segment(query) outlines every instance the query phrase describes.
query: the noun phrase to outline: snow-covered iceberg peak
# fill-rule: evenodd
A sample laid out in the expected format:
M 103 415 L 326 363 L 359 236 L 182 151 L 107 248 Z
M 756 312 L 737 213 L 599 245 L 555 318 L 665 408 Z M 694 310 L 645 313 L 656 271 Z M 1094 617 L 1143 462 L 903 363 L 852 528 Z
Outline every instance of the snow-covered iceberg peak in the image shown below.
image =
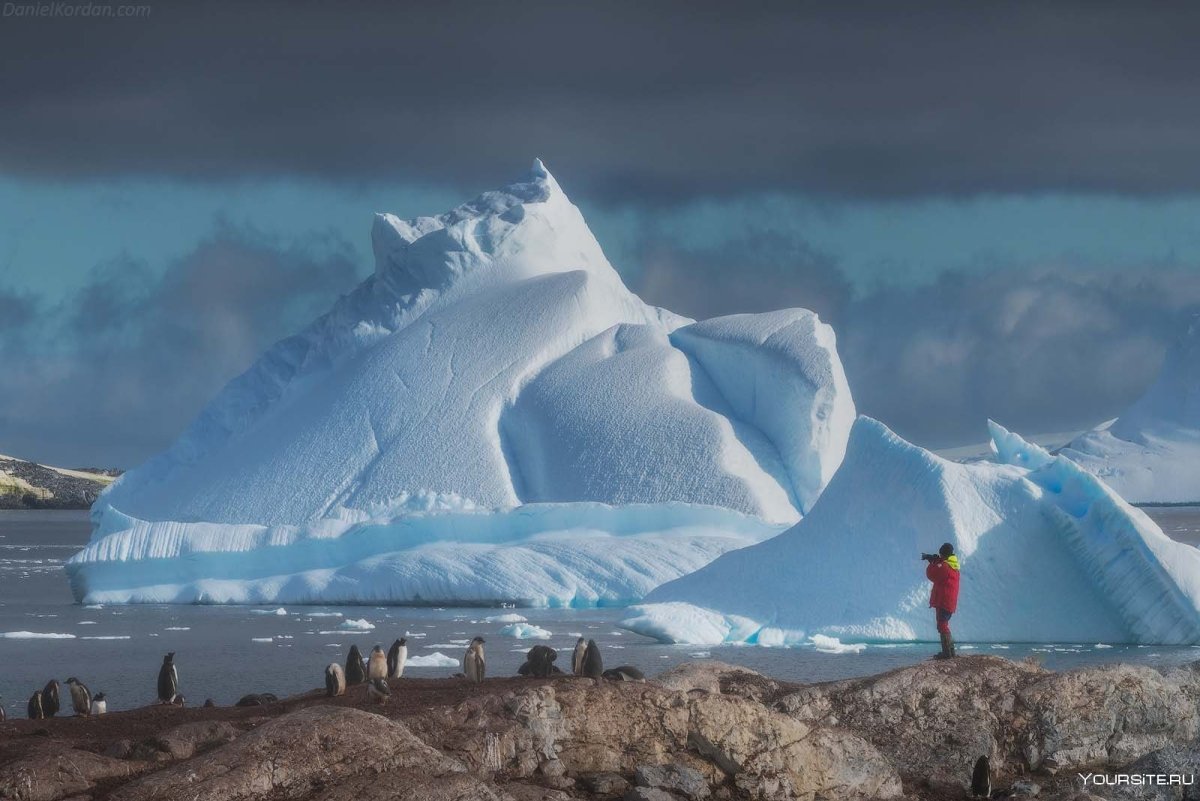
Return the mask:
M 1200 315 L 1192 319 L 1185 332 L 1168 351 L 1157 378 L 1147 391 L 1118 418 L 1078 437 L 1063 449 L 1063 453 L 1101 478 L 1127 500 L 1134 503 L 1188 503 L 1200 501 Z
M 781 536 L 725 555 L 696 572 L 659 587 L 623 622 L 627 627 L 664 640 L 713 644 L 728 641 L 800 645 L 814 635 L 838 636 L 842 641 L 915 640 L 936 638 L 920 554 L 953 542 L 962 564 L 961 598 L 952 626 L 958 639 L 975 641 L 1200 643 L 1200 550 L 1168 539 L 1152 521 L 1067 458 L 1057 457 L 992 423 L 991 427 L 998 463 L 959 464 L 947 461 L 901 439 L 876 420 L 857 419 L 844 462 L 810 514 Z
M 481 283 L 511 282 L 553 273 L 583 270 L 602 280 L 620 284 L 619 277 L 604 256 L 578 209 L 572 204 L 539 159 L 524 178 L 501 189 L 486 193 L 442 215 L 404 220 L 388 213 L 377 214 L 371 235 L 377 276 L 399 295 L 424 289 L 441 290 L 460 279 L 469 278 L 475 291 Z
M 661 513 L 637 516 L 675 535 L 684 551 L 689 536 L 707 542 L 692 552 L 705 560 L 790 525 L 811 507 L 841 460 L 855 411 L 830 328 L 805 309 L 718 318 L 700 324 L 646 304 L 626 288 L 575 207 L 540 161 L 521 180 L 437 216 L 405 220 L 379 214 L 373 228 L 376 272 L 300 333 L 278 343 L 216 397 L 170 449 L 123 476 L 95 504 L 93 544 L 115 536 L 112 546 L 90 548 L 72 561 L 72 582 L 79 597 L 137 598 L 271 599 L 270 588 L 286 583 L 242 570 L 256 590 L 233 586 L 229 560 L 205 557 L 189 573 L 147 564 L 150 559 L 171 559 L 198 545 L 206 554 L 279 544 L 288 548 L 239 562 L 292 575 L 315 570 L 353 572 L 361 586 L 338 581 L 337 599 L 380 598 L 382 585 L 400 601 L 434 590 L 442 601 L 535 598 L 547 603 L 575 603 L 580 593 L 606 602 L 625 601 L 646 589 L 646 576 L 665 581 L 702 562 L 683 558 L 665 573 L 637 568 L 626 538 L 593 567 L 605 579 L 580 588 L 562 562 L 542 557 L 529 582 L 537 591 L 502 583 L 519 575 L 502 554 L 490 563 L 504 581 L 480 575 L 477 586 L 444 579 L 457 570 L 452 546 L 432 559 L 427 549 L 442 547 L 423 533 L 422 558 L 382 559 L 412 546 L 413 528 L 389 524 L 411 513 L 405 498 L 458 498 L 473 516 L 535 504 L 650 505 Z M 716 524 L 696 528 L 689 504 L 757 518 L 752 536 L 712 537 Z M 594 522 L 630 519 L 620 513 L 597 516 L 589 505 L 574 526 L 557 511 L 552 529 L 568 539 L 608 533 Z M 352 537 L 344 521 L 364 516 L 388 536 Z M 408 589 L 376 575 L 385 565 L 410 572 Z M 322 599 L 312 580 L 288 598 Z M 348 571 L 351 558 L 369 558 L 371 567 Z M 145 589 L 152 573 L 169 589 Z M 371 543 L 367 550 L 345 547 L 350 541 Z

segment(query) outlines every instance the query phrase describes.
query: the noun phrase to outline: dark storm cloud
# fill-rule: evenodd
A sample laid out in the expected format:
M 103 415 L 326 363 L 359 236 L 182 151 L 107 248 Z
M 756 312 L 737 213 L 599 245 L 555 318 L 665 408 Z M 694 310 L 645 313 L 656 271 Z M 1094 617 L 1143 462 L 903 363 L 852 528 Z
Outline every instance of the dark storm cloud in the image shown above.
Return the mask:
M 6 59 L 0 103 L 0 172 L 59 177 L 140 173 L 211 179 L 250 175 L 308 175 L 340 181 L 385 178 L 496 185 L 533 155 L 540 155 L 576 189 L 617 198 L 776 189 L 863 196 L 1056 190 L 1149 193 L 1200 190 L 1199 5 L 1192 3 L 730 3 L 686 2 L 502 3 L 187 3 L 150 0 L 150 16 L 131 20 L 0 18 L 0 47 Z
M 279 244 L 252 230 L 220 225 L 212 236 L 160 276 L 152 277 L 140 263 L 122 259 L 96 267 L 88 282 L 61 304 L 39 303 L 36 315 L 27 315 L 21 329 L 0 336 L 0 398 L 0 439 L 7 452 L 51 463 L 131 466 L 170 443 L 223 384 L 247 367 L 264 348 L 327 309 L 339 292 L 349 289 L 356 281 L 347 246 L 334 240 Z
M 837 324 L 851 296 L 851 286 L 833 258 L 812 248 L 807 242 L 783 234 L 763 231 L 751 234 L 710 250 L 696 251 L 660 244 L 647 246 L 640 255 L 641 272 L 638 278 L 637 292 L 645 301 L 697 319 L 735 313 L 756 313 L 797 306 L 815 310 L 824 320 Z
M 906 287 L 888 286 L 854 294 L 834 259 L 818 254 L 800 240 L 755 238 L 702 255 L 661 243 L 649 248 L 638 288 L 645 298 L 697 317 L 798 306 L 815 310 L 836 329 L 840 352 L 859 411 L 880 419 L 920 445 L 939 447 L 985 441 L 988 416 L 1027 434 L 1080 430 L 1120 414 L 1153 380 L 1168 345 L 1183 331 L 1190 316 L 1200 310 L 1200 271 L 1163 265 L 1138 270 L 1010 267 L 996 272 L 948 271 L 931 283 Z

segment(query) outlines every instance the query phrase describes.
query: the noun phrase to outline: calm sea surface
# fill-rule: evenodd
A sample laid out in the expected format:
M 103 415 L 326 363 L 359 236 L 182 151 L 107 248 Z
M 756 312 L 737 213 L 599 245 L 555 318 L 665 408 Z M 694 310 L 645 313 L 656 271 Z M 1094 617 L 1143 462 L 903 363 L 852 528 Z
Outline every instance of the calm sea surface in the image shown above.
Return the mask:
M 872 646 L 857 654 L 826 654 L 807 648 L 668 646 L 615 627 L 622 610 L 415 609 L 400 607 L 284 607 L 202 606 L 123 606 L 87 607 L 74 604 L 61 564 L 87 541 L 90 531 L 86 512 L 0 512 L 0 697 L 10 716 L 23 717 L 27 697 L 49 679 L 77 676 L 95 692 L 104 691 L 113 710 L 151 703 L 163 652 L 176 651 L 183 693 L 192 704 L 211 698 L 224 705 L 249 692 L 271 692 L 283 696 L 322 686 L 324 666 L 333 660 L 343 663 L 350 644 L 357 644 L 365 656 L 377 641 L 387 647 L 397 636 L 409 636 L 410 658 L 441 654 L 458 660 L 471 636 L 486 637 L 489 671 L 494 675 L 513 675 L 528 648 L 540 641 L 560 650 L 559 662 L 564 665 L 579 633 L 600 643 L 606 665 L 635 664 L 651 675 L 690 659 L 713 658 L 744 665 L 776 677 L 800 681 L 817 681 L 871 674 L 919 661 L 933 654 L 935 645 Z M 993 653 L 1016 659 L 1031 655 L 1053 670 L 1118 660 L 1168 665 L 1200 659 L 1200 649 L 1132 646 L 977 644 L 961 646 L 962 653 Z M 1200 545 L 1200 507 L 1147 508 L 1171 538 Z M 504 623 L 484 618 L 515 612 L 554 635 L 548 640 L 516 640 L 499 634 Z M 413 675 L 434 677 L 454 674 L 456 666 L 409 667 Z

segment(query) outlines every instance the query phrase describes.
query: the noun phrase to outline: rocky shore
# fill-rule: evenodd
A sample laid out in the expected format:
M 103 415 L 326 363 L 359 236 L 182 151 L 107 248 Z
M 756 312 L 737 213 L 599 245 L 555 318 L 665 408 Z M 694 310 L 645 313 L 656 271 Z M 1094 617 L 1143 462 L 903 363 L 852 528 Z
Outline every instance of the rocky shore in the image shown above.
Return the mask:
M 1190 799 L 1200 797 L 1196 785 L 1126 786 L 1084 784 L 1079 773 L 1111 778 L 1120 773 L 1191 775 L 1200 755 L 1200 663 L 1165 673 L 1141 666 L 1117 665 L 1059 673 L 989 655 L 922 664 L 867 678 L 814 685 L 790 684 L 717 662 L 693 662 L 644 683 L 599 681 L 576 677 L 490 679 L 477 686 L 460 679 L 398 679 L 386 706 L 371 704 L 362 685 L 335 699 L 318 690 L 259 707 L 150 707 L 85 719 L 18 720 L 0 724 L 0 798 L 27 801 L 102 801 L 299 799 L 452 801 L 565 801 L 569 799 L 626 799 L 630 801 L 930 799 L 968 799 L 972 768 L 981 754 L 992 759 L 994 797 Z
M 69 469 L 50 467 L 6 456 L 0 455 L 0 509 L 65 509 L 82 510 L 90 508 L 100 493 L 122 471 L 97 468 Z

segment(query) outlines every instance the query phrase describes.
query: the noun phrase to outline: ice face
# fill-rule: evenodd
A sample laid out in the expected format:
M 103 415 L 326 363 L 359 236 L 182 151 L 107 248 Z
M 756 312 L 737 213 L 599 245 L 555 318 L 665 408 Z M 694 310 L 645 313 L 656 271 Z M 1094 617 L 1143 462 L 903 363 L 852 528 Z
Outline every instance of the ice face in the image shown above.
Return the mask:
M 1117 419 L 1084 434 L 1067 445 L 1062 453 L 1098 476 L 1131 503 L 1188 503 L 1200 501 L 1200 318 L 1193 319 L 1184 336 L 1169 350 L 1159 374 L 1148 391 Z
M 74 594 L 87 603 L 331 603 L 490 604 L 505 602 L 531 606 L 579 607 L 629 604 L 660 584 L 700 567 L 730 549 L 748 546 L 777 534 L 783 528 L 728 509 L 686 504 L 625 505 L 617 507 L 601 504 L 530 504 L 512 510 L 490 511 L 420 498 L 368 514 L 348 510 L 306 526 L 276 526 L 149 522 L 131 518 L 109 508 L 92 543 L 66 563 Z
M 657 588 L 625 620 L 626 627 L 664 640 L 689 643 L 744 642 L 799 645 L 820 634 L 848 641 L 899 641 L 937 638 L 920 554 L 951 541 L 962 562 L 961 597 L 952 625 L 956 637 L 965 641 L 1200 643 L 1200 550 L 1170 541 L 1144 513 L 1127 504 L 1102 482 L 1064 457 L 1056 457 L 992 423 L 992 435 L 999 463 L 956 464 L 906 442 L 876 421 L 860 417 L 853 429 L 845 461 L 810 514 L 781 536 L 725 555 L 700 570 Z

